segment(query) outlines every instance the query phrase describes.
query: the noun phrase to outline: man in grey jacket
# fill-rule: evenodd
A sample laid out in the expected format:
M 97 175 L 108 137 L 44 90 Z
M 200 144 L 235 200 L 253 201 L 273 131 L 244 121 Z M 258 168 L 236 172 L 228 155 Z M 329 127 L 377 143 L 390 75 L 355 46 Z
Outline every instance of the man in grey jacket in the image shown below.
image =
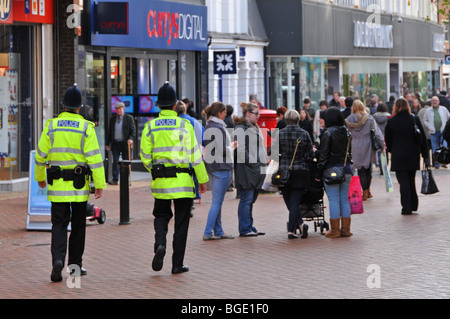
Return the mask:
M 113 154 L 113 162 L 112 171 L 113 179 L 107 182 L 111 185 L 117 185 L 119 178 L 119 167 L 118 163 L 120 155 L 122 155 L 122 159 L 127 160 L 129 159 L 128 152 L 128 144 L 131 148 L 136 135 L 136 127 L 132 116 L 124 112 L 124 103 L 119 102 L 114 106 L 116 113 L 112 115 L 106 136 L 106 149 L 107 151 L 111 150 Z

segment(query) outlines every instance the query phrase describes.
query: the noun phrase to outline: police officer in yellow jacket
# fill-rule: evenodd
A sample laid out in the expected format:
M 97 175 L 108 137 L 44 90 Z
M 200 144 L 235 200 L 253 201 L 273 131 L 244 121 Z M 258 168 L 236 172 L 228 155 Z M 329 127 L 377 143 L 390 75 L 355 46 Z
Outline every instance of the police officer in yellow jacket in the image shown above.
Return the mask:
M 93 123 L 86 120 L 78 113 L 81 107 L 81 93 L 75 85 L 67 90 L 62 101 L 63 111 L 58 117 L 47 121 L 39 141 L 35 159 L 35 178 L 40 188 L 48 187 L 47 197 L 51 204 L 52 235 L 51 240 L 52 267 L 51 280 L 55 282 L 62 281 L 62 274 L 67 248 L 67 230 L 69 222 L 71 222 L 71 230 L 69 241 L 68 263 L 75 274 L 84 275 L 88 272 L 82 267 L 82 257 L 85 245 L 87 201 L 90 195 L 89 181 L 93 179 L 96 199 L 100 198 L 106 185 L 103 163 Z
M 140 148 L 140 156 L 144 165 L 152 173 L 152 181 L 151 188 L 152 194 L 155 199 L 153 213 L 154 217 L 155 239 L 154 250 L 155 254 L 152 263 L 152 269 L 157 272 L 163 268 L 163 261 L 166 251 L 166 237 L 168 230 L 168 223 L 173 216 L 171 205 L 173 199 L 175 211 L 175 226 L 173 240 L 172 274 L 184 273 L 190 269 L 183 264 L 191 209 L 195 195 L 195 188 L 192 176 L 194 170 L 198 180 L 200 193 L 205 193 L 208 176 L 203 162 L 201 150 L 196 139 L 193 127 L 189 122 L 178 116 L 174 109 L 177 102 L 177 97 L 174 88 L 167 82 L 159 89 L 157 104 L 161 109 L 160 116 L 146 123 L 142 134 Z

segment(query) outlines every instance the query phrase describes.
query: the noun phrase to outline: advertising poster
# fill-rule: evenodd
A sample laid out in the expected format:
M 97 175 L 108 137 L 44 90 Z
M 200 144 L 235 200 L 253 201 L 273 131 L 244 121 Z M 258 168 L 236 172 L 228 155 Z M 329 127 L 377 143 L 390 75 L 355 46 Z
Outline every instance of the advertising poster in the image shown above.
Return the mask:
M 47 200 L 47 186 L 45 189 L 39 188 L 38 183 L 34 178 L 34 174 L 35 172 L 34 168 L 35 158 L 35 151 L 31 151 L 30 154 L 29 177 L 28 204 L 28 215 L 51 215 L 51 202 Z

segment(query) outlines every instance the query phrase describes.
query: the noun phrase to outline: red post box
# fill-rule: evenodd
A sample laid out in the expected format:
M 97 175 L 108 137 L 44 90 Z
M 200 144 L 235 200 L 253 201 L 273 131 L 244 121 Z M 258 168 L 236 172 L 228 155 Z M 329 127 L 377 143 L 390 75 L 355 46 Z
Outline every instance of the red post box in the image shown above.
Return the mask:
M 268 131 L 272 131 L 274 130 L 277 124 L 277 115 L 275 110 L 264 109 L 260 109 L 259 111 L 260 113 L 260 117 L 258 121 L 258 124 L 263 134 L 264 139 L 265 147 L 268 148 L 272 145 L 271 144 L 272 139 L 268 132 Z

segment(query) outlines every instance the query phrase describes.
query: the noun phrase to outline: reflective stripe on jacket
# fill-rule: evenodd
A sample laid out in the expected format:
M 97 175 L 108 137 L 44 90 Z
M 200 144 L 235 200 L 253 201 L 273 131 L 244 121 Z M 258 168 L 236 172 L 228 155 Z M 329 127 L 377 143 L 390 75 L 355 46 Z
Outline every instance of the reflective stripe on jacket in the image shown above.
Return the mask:
M 92 172 L 95 188 L 102 189 L 106 188 L 105 176 L 102 158 L 94 128 L 94 124 L 86 120 L 80 115 L 67 112 L 63 112 L 56 118 L 47 121 L 39 141 L 35 157 L 35 181 L 46 181 L 46 166 L 58 166 L 62 169 L 73 169 L 78 165 L 85 166 L 89 166 Z M 53 180 L 53 185 L 48 185 L 47 197 L 50 202 L 80 202 L 89 200 L 89 183 L 87 182 L 83 189 L 76 189 L 73 185 L 73 181 L 65 181 L 62 179 Z
M 152 164 L 163 164 L 167 167 L 174 166 L 182 168 L 189 168 L 190 164 L 193 168 L 199 183 L 205 183 L 209 180 L 202 157 L 201 148 L 197 142 L 192 125 L 188 121 L 177 116 L 176 112 L 169 110 L 162 110 L 159 117 L 151 120 L 145 124 L 145 127 L 142 133 L 140 148 L 140 156 L 144 166 L 151 172 Z M 194 198 L 195 194 L 194 182 L 191 175 L 186 173 L 177 173 L 177 178 L 158 178 L 152 181 L 151 187 L 153 196 L 159 199 Z

